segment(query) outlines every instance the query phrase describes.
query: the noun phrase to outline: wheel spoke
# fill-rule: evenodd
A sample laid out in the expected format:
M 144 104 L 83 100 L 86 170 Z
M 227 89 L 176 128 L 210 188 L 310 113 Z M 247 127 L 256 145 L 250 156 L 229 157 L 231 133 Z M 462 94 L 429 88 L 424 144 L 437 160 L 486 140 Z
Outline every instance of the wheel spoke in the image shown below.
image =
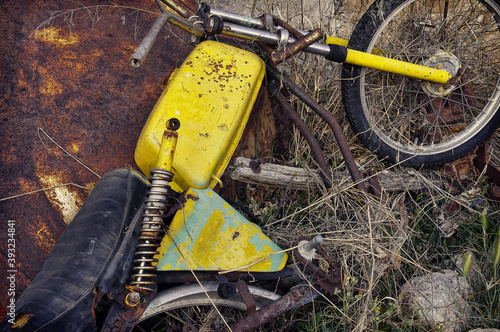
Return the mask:
M 454 74 L 459 72 L 452 84 L 440 86 L 388 73 L 360 68 L 360 72 L 361 108 L 368 122 L 368 127 L 358 120 L 359 115 L 349 114 L 359 112 L 359 107 L 347 105 L 346 109 L 351 123 L 357 132 L 369 131 L 363 139 L 369 146 L 387 146 L 384 157 L 394 157 L 400 153 L 432 155 L 447 154 L 448 158 L 474 136 L 488 134 L 481 131 L 495 117 L 500 104 L 500 57 L 498 53 L 500 42 L 500 7 L 490 0 L 417 0 L 413 1 L 391 0 L 379 0 L 369 10 L 368 16 L 383 8 L 385 20 L 371 21 L 361 19 L 360 30 L 364 32 L 366 42 L 355 40 L 356 28 L 349 44 L 369 52 L 376 47 L 384 56 L 421 65 L 440 66 Z M 363 29 L 362 25 L 372 25 L 369 39 L 365 36 L 368 29 Z M 490 124 L 487 131 L 491 132 L 495 129 Z

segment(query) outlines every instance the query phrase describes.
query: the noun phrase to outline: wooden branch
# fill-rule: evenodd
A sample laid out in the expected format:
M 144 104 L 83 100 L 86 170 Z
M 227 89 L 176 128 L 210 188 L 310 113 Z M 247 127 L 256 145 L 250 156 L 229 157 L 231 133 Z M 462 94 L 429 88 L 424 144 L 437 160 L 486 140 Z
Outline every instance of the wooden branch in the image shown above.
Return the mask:
M 323 185 L 322 179 L 318 170 L 310 170 L 304 169 L 265 163 L 260 165 L 261 173 L 255 173 L 249 166 L 251 159 L 239 157 L 234 160 L 233 165 L 228 168 L 228 174 L 232 180 L 272 187 L 286 187 L 298 190 L 319 190 Z M 383 171 L 376 174 L 379 182 L 382 189 L 388 192 L 408 190 L 421 190 L 431 185 L 442 187 L 443 181 L 439 176 L 435 175 L 428 171 L 419 171 L 418 174 L 415 170 L 409 169 L 396 172 L 388 171 Z M 333 183 L 334 187 L 346 186 L 352 183 L 351 177 L 348 172 L 333 172 Z

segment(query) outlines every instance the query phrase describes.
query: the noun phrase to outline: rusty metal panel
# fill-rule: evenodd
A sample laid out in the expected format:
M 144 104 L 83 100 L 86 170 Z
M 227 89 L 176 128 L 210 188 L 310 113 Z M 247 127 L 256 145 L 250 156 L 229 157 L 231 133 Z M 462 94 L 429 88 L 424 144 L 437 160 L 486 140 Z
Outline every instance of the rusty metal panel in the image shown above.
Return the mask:
M 16 298 L 21 294 L 42 266 L 52 247 L 83 202 L 100 175 L 119 167 L 137 167 L 132 156 L 141 130 L 163 89 L 164 80 L 180 65 L 193 48 L 186 43 L 188 35 L 177 28 L 165 28 L 142 66 L 138 69 L 130 66 L 130 58 L 156 17 L 158 10 L 154 1 L 120 0 L 104 4 L 97 0 L 82 0 L 80 9 L 73 1 L 8 0 L 0 3 L 0 152 L 0 294 L 8 294 L 8 220 L 15 220 L 15 284 Z M 267 92 L 262 91 L 235 154 L 253 158 L 258 154 L 268 156 L 271 150 L 281 155 L 283 134 L 278 138 Z M 6 315 L 8 297 L 0 296 L 0 319 Z M 192 0 L 183 0 L 183 6 L 193 11 L 197 4 Z M 230 185 L 223 188 L 227 193 L 234 192 L 234 186 Z M 288 128 L 286 121 L 278 119 L 278 125 Z M 36 190 L 55 186 L 60 187 L 44 191 Z
M 164 29 L 143 66 L 139 69 L 130 67 L 130 57 L 156 17 L 152 12 L 159 12 L 154 1 L 118 0 L 100 7 L 103 2 L 86 0 L 78 2 L 88 7 L 77 9 L 74 1 L 10 0 L 0 3 L 0 111 L 0 176 L 0 294 L 0 319 L 6 315 L 8 283 L 6 278 L 8 274 L 7 220 L 15 220 L 15 248 L 16 292 L 18 297 L 37 273 L 55 242 L 87 196 L 89 192 L 71 184 L 48 191 L 42 191 L 23 196 L 5 199 L 19 194 L 68 183 L 90 188 L 99 179 L 94 173 L 101 175 L 115 168 L 127 166 L 134 167 L 133 152 L 142 127 L 161 92 L 163 81 L 174 66 L 179 66 L 192 48 L 185 43 L 188 35 L 176 28 Z M 46 24 L 41 25 L 52 14 L 58 16 Z M 186 0 L 185 3 L 194 8 L 194 1 Z M 80 161 L 66 155 L 61 147 Z

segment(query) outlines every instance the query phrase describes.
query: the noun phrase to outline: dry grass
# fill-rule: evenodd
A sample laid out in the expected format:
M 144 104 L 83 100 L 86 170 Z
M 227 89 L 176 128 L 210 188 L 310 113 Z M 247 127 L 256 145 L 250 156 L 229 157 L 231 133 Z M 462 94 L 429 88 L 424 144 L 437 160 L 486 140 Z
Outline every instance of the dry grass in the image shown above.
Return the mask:
M 455 235 L 450 238 L 443 237 L 443 226 L 439 217 L 447 214 L 444 209 L 453 196 L 445 189 L 436 187 L 417 172 L 424 182 L 428 182 L 427 191 L 385 194 L 380 202 L 349 187 L 307 193 L 277 190 L 263 202 L 253 200 L 253 193 L 265 189 L 249 185 L 248 198 L 255 213 L 264 218 L 264 232 L 284 247 L 290 247 L 298 236 L 322 234 L 325 239 L 324 247 L 341 266 L 345 277 L 345 289 L 338 295 L 341 301 L 334 305 L 330 303 L 310 305 L 308 315 L 301 309 L 289 317 L 302 330 L 339 330 L 358 331 L 381 330 L 419 330 L 422 326 L 418 317 L 411 309 L 404 306 L 399 293 L 400 286 L 412 277 L 429 273 L 450 266 L 453 257 L 469 250 L 475 253 L 483 283 L 499 281 L 487 270 L 491 270 L 492 254 L 495 238 L 493 234 L 498 226 L 498 208 L 490 202 L 486 202 L 479 208 L 466 209 L 452 218 L 457 228 Z M 281 69 L 331 112 L 341 124 L 361 171 L 386 169 L 387 165 L 382 163 L 356 139 L 345 118 L 340 91 L 340 66 L 313 55 L 302 55 L 281 65 Z M 257 7 L 261 6 L 304 30 L 319 26 L 340 37 L 348 38 L 356 22 L 367 7 L 358 1 L 333 1 L 306 0 L 302 1 L 257 1 Z M 322 146 L 325 157 L 333 170 L 345 170 L 346 166 L 329 128 L 316 114 L 292 97 L 292 103 L 310 128 Z M 302 167 L 316 167 L 308 146 L 298 132 L 294 132 L 287 165 Z M 498 310 L 478 305 L 477 316 L 470 318 L 471 327 L 496 326 L 498 319 L 492 318 Z M 498 288 L 489 294 L 479 282 L 474 285 L 480 294 L 488 293 L 488 304 L 498 304 Z M 477 221 L 482 213 L 488 216 L 489 223 L 486 229 L 477 233 Z M 492 161 L 498 164 L 498 138 L 493 138 L 490 149 Z M 469 201 L 485 198 L 481 192 L 467 191 Z M 473 305 L 482 299 L 472 295 L 468 300 Z M 406 211 L 409 215 L 408 219 L 402 217 Z M 398 172 L 398 166 L 392 170 Z

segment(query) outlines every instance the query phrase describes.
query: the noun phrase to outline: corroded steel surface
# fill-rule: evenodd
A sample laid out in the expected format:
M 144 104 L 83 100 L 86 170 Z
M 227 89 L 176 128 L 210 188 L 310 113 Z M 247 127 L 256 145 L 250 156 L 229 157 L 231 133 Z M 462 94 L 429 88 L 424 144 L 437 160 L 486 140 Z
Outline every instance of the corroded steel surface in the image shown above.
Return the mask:
M 54 244 L 88 195 L 88 191 L 80 187 L 92 188 L 100 175 L 119 167 L 136 167 L 133 154 L 141 130 L 163 89 L 165 80 L 183 61 L 193 48 L 187 44 L 188 34 L 175 27 L 165 27 L 141 68 L 130 67 L 131 56 L 159 13 L 154 1 L 118 0 L 109 3 L 96 0 L 85 0 L 78 2 L 34 0 L 8 0 L 0 3 L 0 145 L 0 311 L 0 319 L 6 315 L 8 283 L 6 278 L 8 274 L 7 220 L 15 220 L 16 270 L 16 299 L 21 294 L 40 269 Z M 286 148 L 289 127 L 285 120 L 278 118 L 277 131 L 268 96 L 265 89 L 258 99 L 235 155 L 253 158 L 257 155 L 269 157 L 271 149 L 280 160 Z M 182 0 L 184 7 L 194 10 L 195 0 Z M 233 183 L 223 190 L 229 196 L 237 192 Z M 54 186 L 59 187 L 18 197 L 16 195 Z
M 271 55 L 271 62 L 275 65 L 282 62 L 290 57 L 295 54 L 305 49 L 314 43 L 325 37 L 324 36 L 323 33 L 318 29 L 312 31 L 308 34 L 298 39 L 294 42 L 287 45 L 285 49 L 279 50 Z
M 76 2 L 31 0 L 11 0 L 0 3 L 0 111 L 0 150 L 0 199 L 43 188 L 69 183 L 91 188 L 99 178 L 67 155 L 47 137 L 45 133 L 94 172 L 101 175 L 113 169 L 130 165 L 134 168 L 133 152 L 142 127 L 162 90 L 162 84 L 172 67 L 180 65 L 191 49 L 186 43 L 187 35 L 176 28 L 164 29 L 142 67 L 138 69 L 130 67 L 130 57 L 156 17 L 158 10 L 154 1 L 124 1 L 104 2 L 85 0 L 80 2 L 88 8 L 75 10 L 78 6 Z M 89 192 L 72 185 L 0 201 L 0 318 L 5 317 L 7 304 L 7 220 L 15 220 L 16 270 L 16 292 L 18 297 L 37 273 L 55 242 L 87 196 Z M 50 17 L 50 13 L 61 14 L 45 25 L 40 25 Z M 195 6 L 194 1 L 184 0 L 191 7 Z M 95 4 L 107 4 L 98 8 Z

